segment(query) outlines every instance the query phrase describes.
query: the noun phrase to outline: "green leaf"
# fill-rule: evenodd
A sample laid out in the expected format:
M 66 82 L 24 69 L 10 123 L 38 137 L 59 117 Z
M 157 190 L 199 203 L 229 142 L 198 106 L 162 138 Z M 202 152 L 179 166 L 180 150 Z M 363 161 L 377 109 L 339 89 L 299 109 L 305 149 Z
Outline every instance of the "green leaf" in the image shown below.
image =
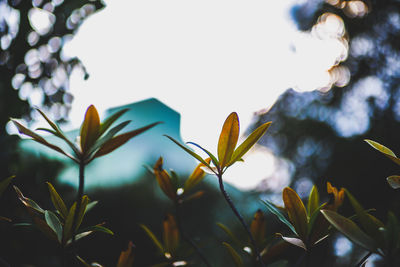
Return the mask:
M 86 213 L 93 209 L 98 203 L 98 201 L 92 201 L 88 203 L 86 207 Z
M 224 123 L 220 135 L 218 143 L 218 159 L 220 163 L 220 168 L 223 169 L 230 160 L 235 149 L 239 136 L 239 121 L 238 116 L 236 112 L 232 112 L 227 118 Z
M 48 210 L 46 210 L 45 213 L 45 219 L 48 226 L 56 233 L 58 241 L 61 243 L 62 241 L 62 236 L 63 232 L 62 225 L 60 221 L 56 215 L 52 212 Z
M 309 218 L 314 212 L 314 211 L 318 209 L 319 205 L 319 193 L 317 187 L 314 185 L 311 190 L 310 194 L 309 195 L 307 206 L 307 211 Z
M 386 178 L 388 183 L 393 189 L 397 189 L 400 188 L 400 176 L 395 175 L 391 175 L 393 176 L 390 176 Z
M 132 121 L 125 121 L 112 128 L 112 129 L 108 131 L 106 135 L 97 140 L 88 154 L 90 154 L 94 152 L 102 146 L 111 139 L 120 131 L 130 123 Z
M 34 201 L 33 200 L 26 197 L 25 197 L 19 189 L 18 187 L 14 186 L 13 186 L 16 192 L 18 197 L 23 204 L 28 208 L 32 209 L 42 214 L 44 214 L 44 210 Z
M 77 218 L 75 229 L 76 231 L 79 228 L 82 222 L 86 211 L 86 207 L 89 201 L 89 199 L 87 195 L 84 195 L 82 198 L 80 209 L 78 213 Z
M 375 243 L 373 239 L 366 234 L 352 221 L 343 216 L 342 216 L 337 213 L 333 211 L 327 210 L 320 210 L 323 215 L 331 224 L 334 227 L 353 242 L 357 244 L 367 250 L 373 252 L 377 252 L 377 248 Z
M 181 144 L 173 138 L 167 135 L 164 135 L 176 144 L 193 157 L 202 163 L 210 169 L 212 169 L 212 168 L 204 159 L 194 152 L 188 148 Z
M 164 255 L 164 248 L 162 244 L 153 233 L 148 227 L 142 224 L 140 224 L 140 226 L 146 233 L 157 247 L 162 255 L 163 253 Z
M 83 123 L 82 124 L 80 132 L 81 149 L 84 154 L 86 154 L 99 137 L 100 126 L 100 122 L 99 115 L 96 109 L 93 105 L 90 105 L 86 111 Z
M 48 143 L 44 138 L 39 135 L 28 129 L 18 122 L 12 119 L 13 120 L 11 120 L 18 129 L 19 133 L 24 134 L 28 136 L 33 138 L 33 140 L 54 150 L 68 157 L 76 162 L 78 160 L 68 153 L 67 153 L 64 151 L 59 147 L 55 145 Z
M 0 182 L 0 197 L 2 194 L 10 183 L 15 176 L 11 176 L 5 179 Z
M 307 232 L 308 224 L 307 213 L 304 205 L 301 199 L 293 189 L 286 187 L 283 191 L 282 195 L 286 210 L 288 214 L 289 218 L 297 233 L 299 237 L 303 240 L 307 240 Z
M 75 153 L 78 156 L 80 153 L 79 149 L 68 139 L 62 131 L 57 125 L 56 123 L 55 123 L 46 116 L 40 109 L 36 108 L 36 109 L 54 130 L 54 131 L 49 130 L 51 129 L 40 128 L 36 129 L 46 131 L 65 141 Z
M 54 206 L 59 212 L 62 218 L 64 219 L 66 218 L 68 214 L 68 210 L 64 202 L 60 196 L 51 183 L 47 182 L 48 187 L 50 194 L 51 200 Z
M 297 233 L 294 227 L 288 220 L 282 212 L 273 204 L 268 201 L 262 201 L 266 206 L 269 211 L 278 217 L 278 219 L 282 222 L 287 226 L 288 226 L 291 231 L 295 234 L 297 235 Z
M 279 236 L 285 241 L 291 244 L 301 248 L 305 250 L 306 252 L 307 250 L 307 248 L 303 241 L 300 239 L 299 238 L 287 237 L 284 236 L 279 233 L 276 234 Z
M 150 129 L 158 124 L 162 123 L 160 122 L 156 122 L 151 124 L 135 130 L 116 136 L 104 143 L 101 147 L 95 154 L 93 157 L 93 159 L 107 154 L 110 153 L 130 140 L 132 138 Z
M 314 228 L 314 224 L 317 220 L 318 216 L 321 216 L 319 211 L 324 208 L 327 204 L 328 203 L 323 203 L 313 211 L 309 220 L 308 227 L 308 235 L 313 234 L 313 235 L 317 235 L 319 233 L 316 233 Z M 322 226 L 321 223 L 316 227 L 320 228 Z M 309 239 L 311 240 L 314 239 L 312 235 Z M 317 229 L 321 231 L 324 229 Z
M 190 144 L 195 146 L 199 148 L 205 152 L 209 157 L 214 165 L 219 168 L 220 163 L 219 162 L 217 159 L 211 152 L 197 144 L 193 142 L 187 142 L 187 144 Z M 210 169 L 211 171 L 213 170 L 211 169 Z M 205 161 L 207 161 L 206 159 Z
M 236 245 L 240 247 L 241 246 L 241 242 L 239 240 L 228 227 L 221 223 L 216 223 L 216 225 L 222 229 L 232 240 Z
M 74 202 L 70 209 L 67 217 L 65 221 L 63 232 L 63 236 L 62 243 L 64 245 L 71 239 L 73 232 L 72 230 L 76 207 L 76 202 Z
M 236 267 L 243 267 L 243 261 L 239 254 L 236 251 L 229 243 L 223 242 L 222 243 L 227 250 L 230 254 L 234 262 Z
M 390 252 L 387 254 L 391 254 L 391 252 L 395 252 L 399 245 L 400 235 L 400 227 L 399 222 L 396 217 L 392 212 L 388 212 L 388 218 L 386 226 L 383 228 L 379 228 L 384 231 L 383 232 L 385 237 L 386 245 L 386 249 Z
M 232 156 L 230 161 L 227 166 L 230 166 L 241 159 L 257 142 L 265 133 L 269 127 L 271 123 L 272 122 L 268 122 L 260 126 L 247 137 L 246 140 L 237 147 Z
M 114 122 L 125 113 L 130 109 L 123 109 L 115 113 L 106 119 L 105 120 L 100 126 L 99 136 L 100 136 L 105 133 Z
M 380 227 L 384 227 L 384 224 L 377 219 L 371 215 L 367 213 L 361 205 L 347 189 L 345 189 L 345 192 L 350 202 L 356 213 L 360 223 L 363 228 L 367 234 L 373 238 L 378 244 L 383 245 L 382 233 L 379 230 Z
M 85 229 L 86 231 L 101 232 L 112 235 L 114 235 L 114 234 L 111 230 L 106 227 L 105 228 L 102 224 L 98 224 L 98 225 L 91 226 Z
M 32 218 L 35 224 L 39 229 L 41 232 L 45 234 L 48 238 L 57 242 L 59 242 L 58 237 L 55 231 L 43 220 L 36 216 Z
M 393 151 L 383 145 L 380 144 L 376 142 L 371 140 L 365 139 L 364 141 L 366 142 L 375 149 L 382 153 L 394 162 L 399 165 L 400 165 L 400 159 L 395 155 Z

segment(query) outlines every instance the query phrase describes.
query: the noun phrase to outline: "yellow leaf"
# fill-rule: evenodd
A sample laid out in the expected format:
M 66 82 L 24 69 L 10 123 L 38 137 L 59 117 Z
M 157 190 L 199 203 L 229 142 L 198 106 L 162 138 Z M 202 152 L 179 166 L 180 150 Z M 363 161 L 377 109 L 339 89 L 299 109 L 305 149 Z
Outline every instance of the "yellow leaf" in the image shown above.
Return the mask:
M 184 185 L 184 189 L 186 193 L 187 192 L 190 190 L 202 180 L 206 174 L 204 170 L 205 165 L 203 163 L 199 163 L 192 173 L 186 181 Z M 210 157 L 204 160 L 209 164 L 211 161 Z
M 81 145 L 82 152 L 84 153 L 90 150 L 90 148 L 95 142 L 98 139 L 100 130 L 100 122 L 99 115 L 96 109 L 93 105 L 90 105 L 87 110 L 85 116 L 83 123 L 81 127 L 80 135 Z
M 283 199 L 285 206 L 287 212 L 290 220 L 294 227 L 299 237 L 303 240 L 307 240 L 307 223 L 308 225 L 307 213 L 304 205 L 300 198 L 294 190 L 286 186 L 283 191 Z
M 251 233 L 255 240 L 258 246 L 260 246 L 263 242 L 265 238 L 266 228 L 266 223 L 264 215 L 261 210 L 257 210 L 257 211 L 254 216 L 252 222 L 250 226 L 250 229 Z
M 163 160 L 161 156 L 156 163 L 153 170 L 156 177 L 158 183 L 163 192 L 172 200 L 176 199 L 176 190 L 173 185 L 171 179 L 171 178 L 167 171 L 162 168 Z
M 230 162 L 230 161 L 238 140 L 239 134 L 239 121 L 237 113 L 233 112 L 227 117 L 224 123 L 219 139 L 218 146 L 218 158 L 221 170 Z
M 51 183 L 47 182 L 47 183 L 49 190 L 51 199 L 54 206 L 60 213 L 61 216 L 64 220 L 68 215 L 68 210 L 64 202 L 60 196 Z

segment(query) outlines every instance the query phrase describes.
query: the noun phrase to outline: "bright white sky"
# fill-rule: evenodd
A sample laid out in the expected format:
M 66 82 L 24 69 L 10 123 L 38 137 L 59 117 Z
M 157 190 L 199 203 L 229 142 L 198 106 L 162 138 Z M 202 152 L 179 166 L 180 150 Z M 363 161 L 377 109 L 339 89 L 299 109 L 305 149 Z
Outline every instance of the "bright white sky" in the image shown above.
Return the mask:
M 76 126 L 80 125 L 84 111 L 88 105 L 93 104 L 101 111 L 111 107 L 130 103 L 152 97 L 157 98 L 181 114 L 181 132 L 184 140 L 198 143 L 215 152 L 219 133 L 226 116 L 233 111 L 238 112 L 241 123 L 242 132 L 249 126 L 254 112 L 271 106 L 280 94 L 286 89 L 300 85 L 303 89 L 310 90 L 325 84 L 327 80 L 327 69 L 332 65 L 332 58 L 326 50 L 326 44 L 312 39 L 304 33 L 299 33 L 289 17 L 289 9 L 297 0 L 272 1 L 258 0 L 245 1 L 229 0 L 204 0 L 200 1 L 178 0 L 151 0 L 141 1 L 122 0 L 118 1 L 107 1 L 107 7 L 84 22 L 75 38 L 66 46 L 65 53 L 81 58 L 91 77 L 85 82 L 80 72 L 72 76 L 70 87 L 75 98 L 71 114 L 72 124 Z M 265 176 L 267 167 L 264 163 L 259 175 Z M 296 53 L 292 52 L 291 47 L 296 49 Z

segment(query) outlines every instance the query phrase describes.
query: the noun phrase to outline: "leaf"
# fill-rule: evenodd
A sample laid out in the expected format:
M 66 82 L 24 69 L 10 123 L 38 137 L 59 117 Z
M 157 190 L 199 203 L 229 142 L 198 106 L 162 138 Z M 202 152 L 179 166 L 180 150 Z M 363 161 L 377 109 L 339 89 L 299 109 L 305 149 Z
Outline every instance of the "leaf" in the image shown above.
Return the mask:
M 92 154 L 94 152 L 102 146 L 108 141 L 111 139 L 119 132 L 131 122 L 132 121 L 126 121 L 124 122 L 123 122 L 114 127 L 110 130 L 102 137 L 96 141 L 96 142 L 88 153 L 88 155 Z
M 193 142 L 187 142 L 187 144 L 191 144 L 199 148 L 205 152 L 209 157 L 210 158 L 212 163 L 214 164 L 217 169 L 220 169 L 219 164 L 220 166 L 220 164 L 216 157 L 210 152 L 208 150 Z M 214 168 L 209 167 L 212 172 Z
M 163 160 L 161 156 L 157 161 L 153 169 L 156 179 L 160 187 L 167 197 L 168 197 L 172 200 L 175 200 L 177 196 L 176 189 L 173 185 L 171 179 L 171 178 L 167 171 L 162 168 Z
M 266 222 L 265 217 L 262 211 L 259 208 L 255 214 L 251 223 L 250 227 L 250 231 L 256 242 L 258 246 L 261 246 L 265 239 L 266 229 Z
M 142 224 L 140 224 L 140 226 L 146 233 L 157 247 L 162 255 L 163 253 L 164 255 L 164 250 L 165 252 L 163 245 L 161 243 L 153 233 L 148 227 Z
M 57 125 L 56 123 L 55 123 L 46 116 L 40 109 L 36 108 L 36 109 L 54 130 L 54 131 L 49 130 L 51 129 L 40 128 L 36 129 L 39 130 L 41 130 L 49 132 L 65 141 L 71 148 L 75 153 L 77 155 L 81 154 L 80 153 L 79 149 L 76 147 L 74 143 L 73 143 L 68 139 Z
M 273 204 L 268 201 L 262 201 L 267 207 L 268 210 L 272 213 L 277 216 L 279 220 L 289 227 L 289 228 L 293 233 L 297 235 L 297 233 L 295 229 L 292 224 L 288 221 L 284 214 Z
M 76 202 L 74 202 L 70 209 L 67 217 L 65 220 L 65 222 L 63 232 L 63 237 L 62 244 L 65 245 L 71 239 L 73 232 L 72 227 L 74 219 L 76 207 Z
M 337 213 L 333 211 L 327 210 L 320 210 L 323 215 L 331 224 L 334 227 L 340 232 L 352 241 L 365 249 L 372 252 L 377 252 L 377 248 L 373 239 L 372 239 L 366 234 L 352 221 L 343 216 L 342 216 Z
M 76 220 L 75 231 L 79 228 L 82 222 L 86 211 L 86 207 L 89 201 L 89 199 L 87 195 L 85 195 L 82 197 L 80 209 L 77 216 Z
M 193 157 L 202 163 L 210 169 L 212 169 L 210 165 L 200 156 L 188 148 L 181 144 L 173 138 L 167 135 L 163 135 L 168 138 L 176 144 Z
M 98 225 L 91 226 L 86 228 L 81 232 L 89 232 L 87 231 L 96 232 L 102 232 L 107 234 L 114 235 L 114 234 L 111 230 L 106 227 L 105 228 L 102 224 L 98 224 Z
M 92 201 L 88 203 L 86 207 L 86 213 L 93 209 L 98 203 L 98 201 Z
M 1 216 L 0 217 L 0 221 L 3 221 L 12 222 L 12 220 L 8 218 Z
M 237 161 L 239 161 L 257 142 L 265 133 L 269 127 L 271 123 L 272 122 L 267 122 L 260 126 L 247 137 L 246 140 L 237 147 L 232 156 L 230 161 L 227 166 L 230 166 Z
M 44 214 L 44 210 L 34 201 L 24 196 L 21 191 L 20 191 L 18 187 L 14 186 L 13 186 L 16 192 L 18 197 L 20 200 L 27 208 L 32 209 L 37 212 Z
M 385 234 L 386 247 L 389 252 L 388 254 L 391 254 L 391 252 L 395 252 L 398 247 L 400 238 L 400 227 L 399 222 L 396 217 L 393 213 L 389 211 L 388 214 L 388 218 L 387 223 L 385 227 L 379 229 L 383 230 L 384 236 Z
M 51 200 L 54 206 L 59 212 L 62 218 L 64 219 L 66 218 L 68 214 L 68 210 L 64 202 L 51 183 L 47 182 L 48 187 L 50 194 Z
M 174 256 L 179 245 L 179 233 L 177 225 L 175 220 L 173 216 L 169 214 L 167 214 L 163 221 L 163 237 L 164 245 L 166 252 L 168 252 Z
M 184 191 L 187 192 L 189 191 L 199 183 L 202 181 L 206 174 L 202 168 L 204 166 L 206 166 L 202 163 L 199 163 L 186 181 L 185 180 L 184 187 Z M 211 161 L 211 160 L 212 159 L 208 158 L 204 160 L 208 163 L 212 162 Z
M 308 225 L 307 213 L 304 205 L 300 198 L 294 190 L 288 187 L 285 187 L 282 194 L 286 210 L 288 214 L 290 220 L 296 230 L 299 237 L 303 240 L 307 240 L 307 223 Z
M 52 212 L 48 210 L 46 210 L 45 213 L 45 219 L 48 226 L 56 233 L 58 241 L 61 243 L 62 241 L 62 237 L 63 231 L 61 223 L 57 216 Z
M 305 250 L 306 251 L 307 251 L 307 247 L 306 246 L 302 240 L 298 238 L 286 237 L 282 235 L 279 233 L 276 234 L 279 236 L 285 241 L 291 244 L 301 248 Z
M 116 267 L 133 267 L 134 258 L 133 251 L 134 246 L 132 242 L 130 241 L 128 245 L 128 246 L 127 250 L 121 252 L 120 256 L 119 257 L 118 262 Z
M 104 143 L 104 145 L 97 151 L 93 157 L 93 158 L 97 158 L 98 157 L 103 156 L 113 151 L 127 142 L 132 138 L 140 134 L 161 123 L 162 122 L 156 122 L 151 124 L 135 130 L 116 136 Z
M 85 154 L 86 154 L 99 137 L 100 126 L 100 122 L 99 115 L 96 109 L 93 105 L 90 105 L 86 111 L 83 123 L 82 124 L 80 132 L 81 149 L 84 155 Z
M 397 189 L 400 188 L 400 176 L 395 175 L 391 175 L 393 176 L 390 176 L 386 178 L 388 183 L 393 189 Z
M 222 229 L 232 240 L 237 246 L 241 246 L 241 242 L 239 240 L 228 227 L 221 223 L 216 223 L 216 225 Z
M 382 233 L 379 230 L 380 227 L 384 227 L 384 224 L 371 215 L 367 213 L 361 205 L 347 189 L 345 189 L 345 192 L 350 202 L 356 213 L 360 223 L 363 228 L 367 234 L 373 238 L 378 244 L 383 245 Z
M 230 254 L 234 262 L 236 267 L 243 267 L 243 261 L 239 254 L 236 251 L 229 243 L 223 242 L 222 243 L 227 250 Z
M 310 194 L 309 195 L 307 206 L 307 212 L 309 217 L 311 217 L 311 216 L 314 212 L 319 206 L 319 193 L 317 187 L 314 185 L 311 190 Z
M 130 109 L 123 109 L 115 113 L 106 119 L 105 119 L 103 123 L 101 123 L 99 132 L 99 136 L 103 135 L 116 120 L 129 110 Z
M 371 140 L 365 139 L 364 141 L 366 142 L 375 149 L 382 153 L 394 162 L 399 165 L 400 165 L 400 159 L 395 155 L 393 151 L 383 145 L 380 144 L 376 142 Z
M 10 183 L 15 176 L 11 176 L 5 179 L 0 182 L 0 197 L 2 194 Z
M 24 134 L 28 136 L 33 138 L 33 140 L 54 150 L 68 157 L 76 162 L 78 160 L 71 155 L 62 150 L 61 148 L 55 145 L 48 143 L 44 138 L 39 135 L 28 129 L 18 122 L 12 119 L 13 120 L 11 120 L 18 129 L 19 133 Z
M 239 121 L 238 116 L 236 112 L 232 112 L 227 118 L 224 123 L 219 137 L 218 146 L 218 159 L 220 164 L 220 168 L 223 169 L 230 160 L 235 149 L 239 136 Z

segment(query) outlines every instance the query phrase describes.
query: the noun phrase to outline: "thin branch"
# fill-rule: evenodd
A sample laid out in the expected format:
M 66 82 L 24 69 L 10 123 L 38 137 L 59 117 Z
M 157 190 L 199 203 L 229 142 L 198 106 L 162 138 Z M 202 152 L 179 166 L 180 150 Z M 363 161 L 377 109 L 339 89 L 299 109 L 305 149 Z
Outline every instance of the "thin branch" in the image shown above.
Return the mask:
M 265 266 L 263 262 L 258 248 L 253 236 L 252 235 L 248 226 L 239 212 L 235 206 L 229 195 L 225 190 L 222 178 L 222 173 L 220 173 L 216 176 L 218 177 L 219 185 L 222 194 L 234 213 L 241 223 L 242 225 L 245 229 L 249 237 L 251 243 L 254 249 L 255 254 L 256 256 L 256 260 L 261 264 L 259 265 L 263 267 Z
M 357 267 L 361 267 L 364 263 L 372 254 L 372 252 L 368 252 L 355 266 Z
M 81 204 L 83 196 L 84 190 L 84 174 L 85 164 L 83 160 L 80 160 L 79 167 L 79 184 L 76 202 L 77 202 L 75 211 L 74 216 L 72 227 L 72 247 L 75 243 L 75 238 L 77 221 L 80 208 L 81 208 Z

